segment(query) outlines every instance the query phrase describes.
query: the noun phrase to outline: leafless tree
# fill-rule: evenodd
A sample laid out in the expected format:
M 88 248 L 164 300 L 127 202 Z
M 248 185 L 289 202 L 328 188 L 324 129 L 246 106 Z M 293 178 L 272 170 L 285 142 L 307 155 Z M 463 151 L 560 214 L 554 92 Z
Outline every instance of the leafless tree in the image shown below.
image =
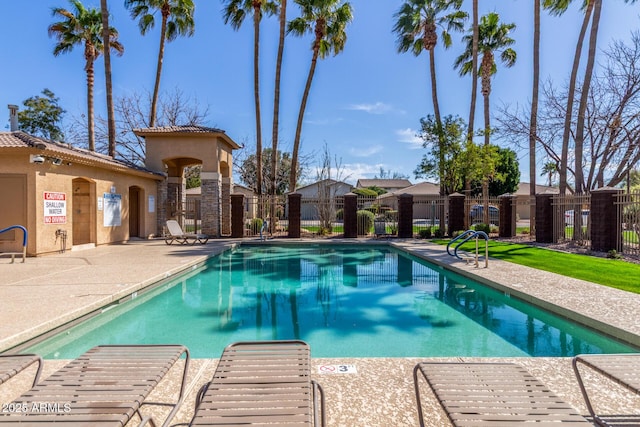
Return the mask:
M 575 177 L 582 175 L 583 179 L 581 187 L 588 191 L 605 186 L 617 186 L 625 180 L 629 171 L 634 169 L 640 160 L 640 66 L 640 33 L 634 33 L 628 45 L 618 41 L 611 44 L 605 54 L 606 60 L 591 83 L 585 116 L 584 152 L 583 161 L 579 163 L 582 169 L 578 175 L 571 165 L 575 162 L 569 155 L 566 166 L 574 185 L 568 187 L 571 193 L 575 187 Z M 562 135 L 565 116 L 568 88 L 558 90 L 548 81 L 543 88 L 543 97 L 536 136 L 537 141 L 549 159 L 561 166 Z M 529 112 L 519 107 L 513 108 L 507 106 L 501 108 L 498 120 L 499 125 L 498 134 L 501 139 L 512 142 L 524 150 L 529 134 Z M 571 134 L 569 152 L 572 153 L 576 135 Z
M 144 139 L 135 135 L 134 129 L 145 128 L 149 114 L 151 93 L 134 92 L 125 96 L 116 98 L 114 105 L 117 132 L 116 137 L 116 158 L 137 165 L 144 165 L 146 150 Z M 206 125 L 209 107 L 200 105 L 197 100 L 185 95 L 180 89 L 176 88 L 172 91 L 162 94 L 159 100 L 159 110 L 155 126 L 196 125 Z M 81 147 L 85 146 L 86 122 L 83 118 L 73 117 L 68 141 Z M 106 118 L 98 116 L 96 122 L 96 146 L 98 152 L 106 153 L 108 149 L 108 123 Z

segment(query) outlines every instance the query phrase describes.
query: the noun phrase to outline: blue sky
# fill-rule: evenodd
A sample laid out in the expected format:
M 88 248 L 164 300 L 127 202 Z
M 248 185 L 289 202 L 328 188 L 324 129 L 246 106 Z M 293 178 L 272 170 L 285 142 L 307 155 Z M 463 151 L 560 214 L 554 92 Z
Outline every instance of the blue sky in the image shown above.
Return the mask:
M 413 171 L 425 152 L 416 136 L 420 118 L 433 113 L 428 72 L 428 55 L 398 54 L 393 33 L 394 14 L 402 4 L 402 0 L 350 0 L 354 10 L 354 21 L 348 28 L 348 37 L 344 53 L 319 61 L 306 111 L 301 147 L 302 153 L 313 155 L 310 167 L 316 166 L 324 143 L 343 166 L 341 179 L 354 184 L 358 178 L 373 178 L 381 170 L 403 173 L 416 183 Z M 250 20 L 237 32 L 222 23 L 222 2 L 216 0 L 196 0 L 196 32 L 192 38 L 180 38 L 166 45 L 161 90 L 171 91 L 177 88 L 209 109 L 207 125 L 221 128 L 238 143 L 255 147 L 255 127 L 253 93 L 253 32 Z M 0 108 L 5 109 L 0 124 L 3 131 L 8 122 L 7 104 L 21 105 L 25 99 L 49 88 L 59 97 L 68 121 L 86 112 L 86 85 L 82 47 L 56 58 L 52 53 L 55 42 L 47 35 L 47 26 L 52 23 L 51 7 L 71 7 L 67 0 L 0 1 L 0 15 L 4 17 L 0 50 Z M 516 40 L 517 64 L 509 69 L 500 66 L 493 82 L 492 105 L 530 103 L 532 74 L 532 26 L 533 2 L 524 0 L 480 0 L 480 13 L 499 12 L 502 21 L 518 25 L 512 35 Z M 151 91 L 154 83 L 159 26 L 143 37 L 125 9 L 123 0 L 109 0 L 112 15 L 111 24 L 117 27 L 125 50 L 123 57 L 113 57 L 114 96 L 122 96 L 132 92 Z M 311 35 L 304 38 L 287 37 L 282 75 L 280 131 L 282 149 L 292 151 L 297 115 L 311 56 Z M 551 79 L 559 85 L 568 78 L 582 16 L 577 1 L 563 17 L 543 16 L 541 50 L 542 79 Z M 446 52 L 441 46 L 436 53 L 441 114 L 457 114 L 467 120 L 471 84 L 470 77 L 461 77 L 452 68 L 453 60 L 461 51 L 460 35 L 455 34 L 453 46 Z M 274 67 L 277 45 L 277 19 L 273 17 L 263 19 L 261 43 L 261 92 L 264 146 L 270 146 L 272 115 Z M 614 40 L 625 39 L 639 27 L 640 3 L 629 5 L 620 0 L 606 0 L 603 9 L 598 48 L 603 49 Z M 104 93 L 103 64 L 101 58 L 96 65 L 95 99 L 97 112 L 104 114 Z M 522 181 L 529 181 L 528 152 L 518 152 Z M 297 6 L 289 1 L 288 19 L 298 16 Z M 479 97 L 476 127 L 482 124 L 482 102 Z M 83 0 L 86 7 L 99 7 L 99 0 Z M 541 153 L 538 157 L 539 168 L 545 159 Z M 465 8 L 470 11 L 471 1 L 466 1 Z

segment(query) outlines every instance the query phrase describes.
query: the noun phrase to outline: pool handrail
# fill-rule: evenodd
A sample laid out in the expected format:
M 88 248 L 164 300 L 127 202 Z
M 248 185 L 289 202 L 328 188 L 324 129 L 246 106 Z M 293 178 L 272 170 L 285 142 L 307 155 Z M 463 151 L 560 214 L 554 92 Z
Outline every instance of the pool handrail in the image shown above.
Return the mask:
M 471 239 L 475 237 L 476 241 L 475 262 L 475 266 L 478 267 L 479 246 L 478 242 L 479 236 L 485 240 L 485 268 L 489 267 L 488 266 L 488 243 L 489 237 L 485 232 L 481 231 L 472 230 L 468 230 L 463 233 L 454 239 L 451 240 L 447 246 L 447 251 L 449 255 L 452 255 L 459 259 L 463 261 L 463 258 L 459 256 L 457 252 L 459 247 L 466 242 Z M 459 240 L 463 239 L 455 246 L 453 255 L 449 250 L 449 245 L 455 241 Z
M 19 229 L 23 231 L 23 239 L 22 246 L 23 244 L 22 259 L 22 263 L 24 263 L 26 258 L 27 238 L 28 234 L 26 228 L 21 225 L 14 225 L 1 229 L 0 230 L 0 234 L 9 231 L 13 229 Z M 12 252 L 8 253 L 5 253 L 11 255 L 11 263 L 14 263 L 15 259 L 15 255 L 19 253 Z
M 468 235 L 477 232 L 474 230 L 470 229 L 466 231 L 465 231 L 451 240 L 450 241 L 447 245 L 447 253 L 451 256 L 456 256 L 450 252 L 450 248 L 451 244 Z

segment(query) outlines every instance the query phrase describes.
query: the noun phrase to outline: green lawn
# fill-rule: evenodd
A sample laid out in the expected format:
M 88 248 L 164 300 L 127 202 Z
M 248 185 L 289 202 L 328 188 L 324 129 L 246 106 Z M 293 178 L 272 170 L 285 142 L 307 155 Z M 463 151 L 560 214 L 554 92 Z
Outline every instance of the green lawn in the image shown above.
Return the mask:
M 613 259 L 595 257 L 586 255 L 564 253 L 525 245 L 500 242 L 489 240 L 489 256 L 498 259 L 543 270 L 616 288 L 640 294 L 640 265 Z M 475 251 L 475 241 L 466 243 L 459 248 L 469 252 Z M 433 242 L 446 245 L 450 240 L 433 240 Z

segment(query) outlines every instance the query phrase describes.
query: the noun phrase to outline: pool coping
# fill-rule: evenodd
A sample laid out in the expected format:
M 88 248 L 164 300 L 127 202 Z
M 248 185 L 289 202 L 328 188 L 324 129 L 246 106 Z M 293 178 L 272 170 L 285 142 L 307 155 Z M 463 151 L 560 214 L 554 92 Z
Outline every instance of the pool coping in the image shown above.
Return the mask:
M 0 351 L 16 350 L 33 344 L 35 338 L 40 340 L 80 322 L 112 305 L 126 301 L 137 293 L 149 291 L 178 276 L 206 262 L 209 258 L 238 245 L 336 245 L 379 245 L 393 247 L 463 276 L 471 278 L 504 293 L 535 305 L 634 346 L 640 347 L 640 323 L 632 320 L 640 318 L 640 295 L 559 275 L 490 258 L 489 268 L 477 268 L 473 265 L 462 262 L 448 255 L 444 246 L 413 239 L 355 239 L 275 239 L 263 241 L 262 240 L 220 240 L 198 247 L 186 260 L 176 265 L 159 266 L 161 271 L 141 276 L 140 280 L 95 299 L 88 304 L 74 307 L 60 315 L 47 319 L 8 337 L 0 335 Z M 5 264 L 0 264 L 0 275 L 12 272 Z M 28 258 L 27 263 L 42 259 L 51 260 L 56 257 Z M 602 311 L 603 304 L 614 308 Z M 171 252 L 175 249 L 158 247 Z M 79 274 L 82 268 L 73 270 Z M 585 299 L 586 292 L 592 295 Z M 118 246 L 110 245 L 116 251 Z M 524 283 L 518 277 L 527 279 Z M 74 276 L 81 280 L 82 276 Z M 0 283 L 0 291 L 4 288 Z

